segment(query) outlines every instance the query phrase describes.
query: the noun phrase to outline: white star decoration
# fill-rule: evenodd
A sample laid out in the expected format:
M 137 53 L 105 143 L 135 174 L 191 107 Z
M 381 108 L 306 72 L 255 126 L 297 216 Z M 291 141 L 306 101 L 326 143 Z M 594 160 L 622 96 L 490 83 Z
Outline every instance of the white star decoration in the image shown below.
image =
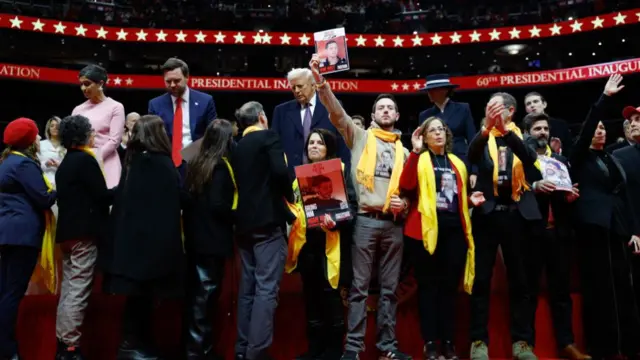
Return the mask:
M 20 29 L 22 24 L 23 20 L 20 20 L 17 16 L 13 19 L 10 19 L 11 24 L 11 28 L 16 28 Z
M 216 39 L 215 42 L 218 43 L 224 43 L 224 38 L 225 40 L 226 35 L 223 34 L 219 31 L 218 33 L 214 35 L 215 39 Z
M 109 32 L 102 27 L 100 29 L 96 30 L 97 38 L 107 39 L 106 38 L 106 36 L 108 33 Z
M 437 44 L 441 44 L 441 39 L 443 38 L 436 33 L 431 38 L 431 40 L 433 45 Z
M 413 85 L 413 89 L 415 90 L 419 90 L 421 87 L 422 86 L 418 83 L 414 83 Z
M 514 27 L 509 33 L 511 37 L 511 39 L 519 39 L 520 37 L 521 30 L 518 30 L 518 29 Z
M 136 32 L 136 34 L 138 41 L 146 41 L 146 40 L 148 33 L 141 29 L 137 34 Z
M 262 43 L 265 44 L 271 44 L 271 39 L 274 37 L 266 33 L 262 36 Z
M 175 34 L 177 42 L 185 42 L 185 41 L 187 34 L 185 34 L 182 30 L 177 34 Z
M 481 33 L 478 33 L 475 29 L 474 32 L 471 34 L 470 35 L 471 42 L 476 42 L 480 41 Z
M 398 84 L 394 83 L 391 85 L 392 90 L 395 91 L 398 89 Z
M 115 85 L 120 85 L 122 81 L 122 79 L 118 77 L 117 76 L 114 80 Z
M 38 19 L 34 22 L 32 22 L 34 32 L 35 31 L 43 31 L 43 26 L 46 24 L 42 22 Z
M 86 32 L 87 30 L 81 23 L 79 26 L 75 28 L 77 37 L 78 36 L 86 36 Z
M 236 43 L 243 43 L 245 36 L 239 32 L 235 35 L 234 34 L 235 42 Z
M 196 42 L 200 42 L 204 43 L 207 36 L 207 35 L 200 31 L 199 33 L 195 35 L 196 37 Z
M 64 34 L 66 28 L 67 27 L 60 22 L 59 23 L 54 25 L 55 31 L 55 33 L 59 33 Z
M 117 37 L 117 40 L 126 40 L 127 36 L 128 36 L 128 32 L 125 32 L 124 29 L 120 29 L 120 31 L 116 33 Z M 140 40 L 140 37 L 139 38 Z
M 562 26 L 557 25 L 559 24 L 554 24 L 554 26 L 549 29 L 551 31 L 551 35 L 560 35 L 560 32 L 562 28 Z
M 357 39 L 356 37 L 356 46 L 365 46 L 366 40 L 361 34 Z
M 376 48 L 377 47 L 381 47 L 384 46 L 384 43 L 386 39 L 382 38 L 379 34 L 378 37 L 374 39 Z
M 406 91 L 409 89 L 409 85 L 406 83 L 405 82 L 402 86 L 402 88 L 405 92 Z
M 627 16 L 620 13 L 618 13 L 617 16 L 614 17 L 615 22 L 616 20 L 616 25 L 621 24 L 625 24 L 625 20 Z
M 258 44 L 262 43 L 262 37 L 260 33 L 259 32 L 255 34 L 253 37 L 254 44 Z
M 160 32 L 156 33 L 157 41 L 166 41 L 167 33 L 163 32 L 163 30 L 160 30 Z
M 456 32 L 454 32 L 454 34 L 450 36 L 451 42 L 454 43 L 460 43 L 460 41 L 461 35 L 460 35 Z
M 600 19 L 599 17 L 596 17 L 596 19 L 592 21 L 593 27 L 594 29 L 599 28 L 603 28 L 603 25 L 604 19 Z
M 402 47 L 404 39 L 399 36 L 397 36 L 397 37 L 393 39 L 394 45 L 394 47 Z
M 491 40 L 500 40 L 500 38 L 501 32 L 499 32 L 495 29 L 492 29 L 494 30 L 490 33 L 489 34 L 491 38 Z
M 129 78 L 127 79 L 126 80 L 126 84 L 130 86 L 131 85 L 133 84 L 133 79 Z
M 300 44 L 303 45 L 309 45 L 309 42 L 310 38 L 304 33 L 302 37 L 299 37 Z
M 572 32 L 577 32 L 582 31 L 582 27 L 583 23 L 578 21 L 579 20 L 575 20 L 574 23 L 571 24 Z
M 416 34 L 416 35 L 413 39 L 412 37 L 413 46 L 422 46 L 422 40 L 424 39 Z
M 529 30 L 531 38 L 532 37 L 539 37 L 542 29 L 540 29 L 535 26 L 533 26 L 533 28 Z

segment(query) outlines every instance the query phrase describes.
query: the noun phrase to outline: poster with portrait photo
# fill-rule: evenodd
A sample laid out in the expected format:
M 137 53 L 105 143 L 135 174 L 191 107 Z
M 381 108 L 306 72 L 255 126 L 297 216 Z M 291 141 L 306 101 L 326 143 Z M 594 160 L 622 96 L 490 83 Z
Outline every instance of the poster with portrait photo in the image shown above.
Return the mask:
M 346 40 L 345 28 L 338 28 L 314 33 L 314 39 L 316 50 L 316 52 L 320 58 L 319 71 L 322 74 L 328 74 L 350 70 Z
M 556 186 L 556 190 L 561 191 L 572 191 L 572 182 L 567 167 L 561 162 L 551 157 L 540 155 L 537 156 L 540 163 L 543 179 L 552 182 Z
M 295 167 L 295 172 L 298 182 L 306 217 L 308 228 L 315 228 L 320 227 L 324 220 L 324 216 L 331 216 L 332 220 L 337 223 L 351 219 L 353 215 L 349 208 L 344 177 L 342 170 L 342 165 L 340 159 L 333 159 L 331 160 L 303 165 Z
M 438 211 L 444 211 L 457 214 L 459 205 L 458 192 L 458 188 L 456 178 L 456 174 L 451 169 L 438 167 L 433 169 L 439 173 L 440 184 L 437 189 L 436 196 L 436 207 Z

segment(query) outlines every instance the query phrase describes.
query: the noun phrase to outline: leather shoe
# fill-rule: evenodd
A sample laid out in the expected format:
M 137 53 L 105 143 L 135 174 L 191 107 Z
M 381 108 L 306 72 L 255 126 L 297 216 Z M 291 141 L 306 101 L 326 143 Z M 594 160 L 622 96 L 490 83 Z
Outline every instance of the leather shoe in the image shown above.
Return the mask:
M 568 359 L 573 360 L 591 360 L 592 358 L 590 355 L 582 353 L 577 347 L 575 344 L 570 344 L 563 349 L 563 355 L 567 357 Z
M 119 360 L 161 360 L 159 357 L 144 349 L 138 348 L 132 344 L 127 341 L 123 341 L 119 347 L 116 359 Z

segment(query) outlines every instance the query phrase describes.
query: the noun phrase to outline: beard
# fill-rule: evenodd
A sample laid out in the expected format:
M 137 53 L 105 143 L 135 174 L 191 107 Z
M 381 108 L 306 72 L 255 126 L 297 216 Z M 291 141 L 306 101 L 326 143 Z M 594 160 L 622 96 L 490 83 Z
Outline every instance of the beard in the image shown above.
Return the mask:
M 540 137 L 536 139 L 536 143 L 538 148 L 541 149 L 541 148 L 545 148 L 549 145 L 549 141 L 548 140 L 546 137 Z

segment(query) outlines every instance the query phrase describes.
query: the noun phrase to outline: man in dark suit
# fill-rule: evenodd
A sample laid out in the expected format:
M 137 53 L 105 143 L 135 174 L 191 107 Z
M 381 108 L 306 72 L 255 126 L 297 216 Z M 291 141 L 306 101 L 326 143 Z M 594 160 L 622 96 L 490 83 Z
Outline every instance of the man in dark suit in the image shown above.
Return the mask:
M 483 192 L 486 202 L 474 210 L 472 221 L 475 240 L 476 276 L 471 299 L 470 339 L 472 343 L 470 358 L 476 360 L 489 360 L 488 347 L 489 335 L 488 330 L 491 284 L 493 269 L 499 244 L 507 270 L 510 297 L 511 331 L 513 358 L 517 360 L 537 360 L 531 345 L 533 341 L 532 325 L 526 315 L 529 293 L 527 287 L 523 248 L 528 240 L 527 233 L 534 222 L 542 218 L 533 192 L 528 185 L 542 178 L 540 172 L 535 168 L 536 152 L 524 144 L 519 128 L 511 121 L 516 109 L 516 100 L 512 95 L 505 93 L 496 93 L 491 98 L 486 109 L 485 125 L 469 144 L 468 160 L 479 169 L 476 190 Z
M 613 152 L 613 156 L 619 161 L 626 174 L 627 180 L 627 189 L 633 214 L 632 218 L 640 222 L 640 128 L 640 108 L 635 108 L 628 106 L 623 110 L 623 115 L 629 122 L 629 138 L 633 140 L 635 144 L 631 146 L 627 146 Z M 640 279 L 640 259 L 636 255 L 632 259 L 632 266 L 633 274 L 635 279 Z M 636 295 L 636 299 L 640 299 L 640 283 L 634 281 L 634 288 Z
M 579 351 L 574 342 L 574 337 L 572 327 L 572 300 L 570 294 L 570 280 L 571 256 L 570 252 L 571 228 L 570 208 L 569 203 L 575 201 L 579 195 L 576 187 L 571 192 L 555 190 L 557 185 L 548 180 L 543 179 L 533 183 L 532 187 L 536 193 L 536 198 L 542 217 L 541 221 L 537 223 L 532 234 L 538 241 L 530 241 L 524 250 L 527 255 L 527 266 L 528 284 L 531 295 L 527 312 L 531 324 L 535 326 L 535 317 L 538 301 L 540 278 L 543 268 L 545 269 L 550 303 L 557 345 L 563 357 L 574 360 L 585 360 L 591 358 Z M 552 151 L 550 145 L 550 134 L 549 115 L 542 113 L 530 113 L 523 120 L 525 132 L 531 136 L 525 142 L 541 156 L 551 157 L 569 167 L 567 158 Z
M 167 134 L 172 141 L 172 158 L 176 167 L 180 167 L 182 162 L 181 150 L 203 136 L 208 124 L 216 118 L 216 110 L 213 96 L 188 88 L 189 70 L 188 65 L 183 61 L 177 58 L 169 58 L 161 68 L 163 72 L 167 93 L 149 101 L 148 110 L 149 114 L 160 116 L 164 121 Z
M 241 279 L 238 302 L 238 334 L 235 351 L 237 359 L 255 360 L 268 358 L 266 352 L 272 341 L 274 317 L 280 281 L 283 273 L 287 251 L 287 243 L 285 239 L 285 223 L 293 220 L 284 200 L 294 202 L 294 196 L 282 146 L 278 135 L 272 130 L 268 130 L 268 121 L 261 104 L 254 102 L 247 102 L 236 113 L 236 117 L 244 131 L 243 136 L 233 152 L 232 160 L 238 191 L 238 204 L 236 214 L 236 236 L 241 262 Z
M 567 122 L 561 119 L 550 117 L 549 120 L 551 131 L 550 137 L 552 139 L 556 138 L 560 140 L 561 146 L 561 154 L 567 158 L 570 156 L 571 148 L 573 144 L 571 133 L 569 128 Z M 544 113 L 547 107 L 547 103 L 544 97 L 539 92 L 531 92 L 525 95 L 524 104 L 525 102 L 525 109 L 527 113 Z
M 606 147 L 605 150 L 610 153 L 613 154 L 616 150 L 625 148 L 626 147 L 634 145 L 637 142 L 633 137 L 630 132 L 631 117 L 640 113 L 640 107 L 636 108 L 630 106 L 626 106 L 623 110 L 622 114 L 624 119 L 623 126 L 624 139 L 619 139 L 622 141 L 619 141 Z
M 274 110 L 271 128 L 280 136 L 287 158 L 289 168 L 292 175 L 294 167 L 308 162 L 304 155 L 304 146 L 311 130 L 321 128 L 332 131 L 338 140 L 338 154 L 345 166 L 345 171 L 350 171 L 351 155 L 344 141 L 333 124 L 329 121 L 329 117 L 326 107 L 317 99 L 316 90 L 316 85 L 311 70 L 305 68 L 293 69 L 288 73 L 287 77 L 292 89 L 295 99 L 278 105 Z

